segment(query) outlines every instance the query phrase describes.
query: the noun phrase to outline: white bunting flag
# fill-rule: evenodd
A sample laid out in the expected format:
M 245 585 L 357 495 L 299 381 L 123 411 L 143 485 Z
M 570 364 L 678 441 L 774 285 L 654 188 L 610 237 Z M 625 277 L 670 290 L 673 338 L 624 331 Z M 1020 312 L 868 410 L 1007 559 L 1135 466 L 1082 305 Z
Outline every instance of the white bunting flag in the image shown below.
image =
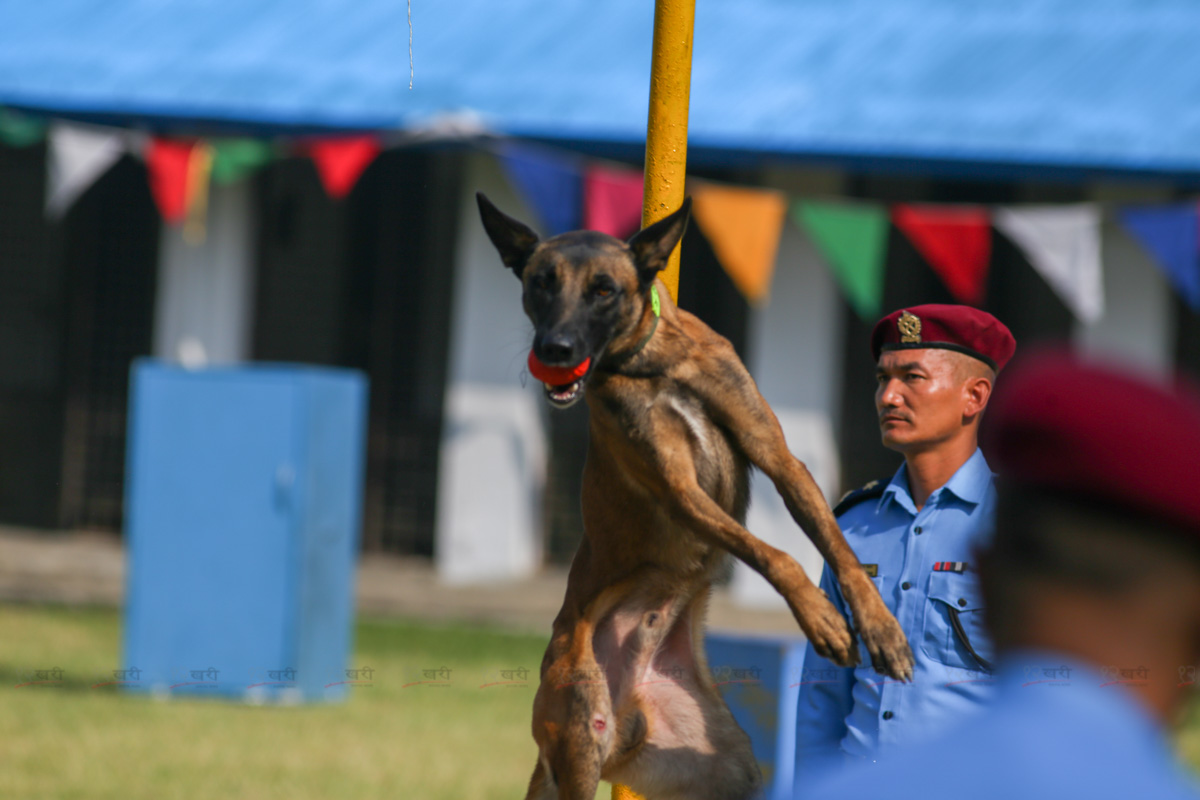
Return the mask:
M 45 207 L 47 215 L 58 219 L 65 214 L 79 197 L 123 155 L 126 149 L 126 138 L 121 131 L 110 128 L 60 123 L 51 127 L 48 136 L 49 142 L 47 187 Z
M 993 210 L 993 225 L 1022 250 L 1027 259 L 1079 320 L 1090 324 L 1102 317 L 1104 312 L 1100 236 L 1101 212 L 1093 203 L 1056 206 L 1003 207 Z

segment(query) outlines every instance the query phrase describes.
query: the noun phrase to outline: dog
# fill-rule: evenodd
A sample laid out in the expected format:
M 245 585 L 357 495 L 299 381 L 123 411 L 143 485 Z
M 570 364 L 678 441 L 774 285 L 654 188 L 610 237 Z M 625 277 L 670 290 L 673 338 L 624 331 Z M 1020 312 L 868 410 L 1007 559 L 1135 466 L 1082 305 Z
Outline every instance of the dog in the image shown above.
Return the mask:
M 582 490 L 584 537 L 570 568 L 566 593 L 543 660 L 533 711 L 533 735 L 539 751 L 526 799 L 593 800 L 600 779 L 627 786 L 653 800 L 731 800 L 756 796 L 762 782 L 750 743 L 713 685 L 703 651 L 704 618 L 711 586 L 730 553 L 757 571 L 780 593 L 817 652 L 842 666 L 857 664 L 859 638 L 877 671 L 899 680 L 911 680 L 913 660 L 906 637 L 844 539 L 829 507 L 805 466 L 787 448 L 780 426 L 729 342 L 673 302 L 658 276 L 687 228 L 691 202 L 624 241 L 595 231 L 576 231 L 541 240 L 530 227 L 504 214 L 481 193 L 476 195 L 484 227 L 503 263 L 521 280 L 523 309 L 535 328 L 529 362 L 551 405 L 562 408 L 587 398 L 590 436 Z M 853 629 L 792 557 L 754 537 L 744 526 L 751 465 L 770 476 L 796 522 L 813 541 L 838 580 L 854 621 Z

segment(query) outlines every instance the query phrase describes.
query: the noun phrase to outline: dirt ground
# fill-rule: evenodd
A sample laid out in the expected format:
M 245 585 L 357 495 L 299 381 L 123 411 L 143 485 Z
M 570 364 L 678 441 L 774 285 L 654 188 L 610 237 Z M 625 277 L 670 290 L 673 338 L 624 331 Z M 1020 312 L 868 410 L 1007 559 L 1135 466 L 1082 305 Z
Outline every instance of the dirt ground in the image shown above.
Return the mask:
M 548 567 L 532 577 L 519 581 L 467 586 L 449 586 L 439 581 L 431 560 L 368 553 L 360 559 L 356 584 L 357 608 L 363 614 L 405 617 L 426 620 L 457 620 L 492 623 L 520 630 L 547 633 L 565 592 L 566 569 Z M 43 531 L 0 526 L 0 601 L 116 606 L 123 603 L 127 560 L 120 538 L 110 533 Z M 732 603 L 727 591 L 719 588 L 713 593 L 708 626 L 713 629 L 800 634 L 796 624 L 786 611 L 744 609 Z

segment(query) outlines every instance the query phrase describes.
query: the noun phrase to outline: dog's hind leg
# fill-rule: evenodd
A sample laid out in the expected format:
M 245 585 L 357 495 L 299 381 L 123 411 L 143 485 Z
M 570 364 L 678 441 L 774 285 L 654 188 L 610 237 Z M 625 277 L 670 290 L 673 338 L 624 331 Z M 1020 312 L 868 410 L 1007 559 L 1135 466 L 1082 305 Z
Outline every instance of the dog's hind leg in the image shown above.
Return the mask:
M 530 780 L 525 800 L 555 800 L 558 795 L 552 776 L 539 758 Z
M 557 797 L 561 800 L 593 800 L 600 778 L 602 766 L 617 745 L 619 724 L 614 713 L 608 665 L 597 660 L 594 638 L 598 628 L 618 605 L 627 601 L 648 571 L 640 570 L 632 576 L 605 588 L 589 601 L 579 617 L 566 625 L 566 636 L 556 636 L 548 653 L 551 662 L 544 669 L 534 702 L 533 734 L 539 748 L 539 762 L 531 780 L 528 798 Z

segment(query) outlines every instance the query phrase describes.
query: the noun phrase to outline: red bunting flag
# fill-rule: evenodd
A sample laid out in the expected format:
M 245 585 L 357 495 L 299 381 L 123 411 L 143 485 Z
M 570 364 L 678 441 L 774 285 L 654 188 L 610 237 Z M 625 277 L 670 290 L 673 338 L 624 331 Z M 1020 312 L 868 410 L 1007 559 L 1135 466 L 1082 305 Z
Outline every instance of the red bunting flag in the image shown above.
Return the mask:
M 186 215 L 191 194 L 189 187 L 189 168 L 193 149 L 197 144 L 193 141 L 181 141 L 151 138 L 146 151 L 146 159 L 152 196 L 164 221 L 173 225 L 181 223 Z
M 304 149 L 308 156 L 313 160 L 322 184 L 329 195 L 335 199 L 342 199 L 351 191 L 364 170 L 376 159 L 382 148 L 377 138 L 370 135 L 323 139 L 309 143 Z
M 892 221 L 906 236 L 938 275 L 954 297 L 962 302 L 974 305 L 981 305 L 985 295 L 991 247 L 991 236 L 988 213 L 984 208 L 965 206 L 930 206 L 896 205 L 892 211 Z
M 584 184 L 584 227 L 624 239 L 639 230 L 642 214 L 644 179 L 640 171 L 591 164 L 586 170 Z

